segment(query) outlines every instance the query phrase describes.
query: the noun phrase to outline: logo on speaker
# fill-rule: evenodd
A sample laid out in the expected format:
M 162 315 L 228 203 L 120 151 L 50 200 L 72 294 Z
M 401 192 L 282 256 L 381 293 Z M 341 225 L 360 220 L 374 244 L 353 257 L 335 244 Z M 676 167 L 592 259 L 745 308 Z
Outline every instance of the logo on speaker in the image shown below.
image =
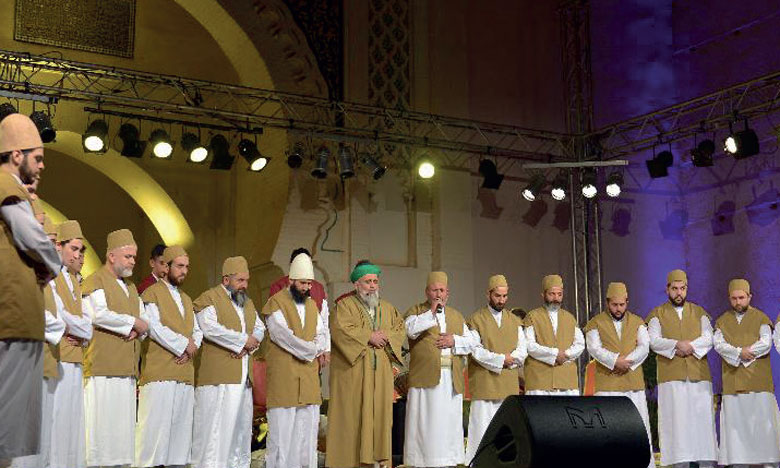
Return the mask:
M 577 408 L 569 407 L 565 407 L 566 414 L 573 429 L 585 428 L 586 429 L 592 429 L 597 428 L 597 425 L 604 429 L 608 429 L 604 418 L 600 411 L 597 407 L 593 407 L 588 410 L 584 410 Z

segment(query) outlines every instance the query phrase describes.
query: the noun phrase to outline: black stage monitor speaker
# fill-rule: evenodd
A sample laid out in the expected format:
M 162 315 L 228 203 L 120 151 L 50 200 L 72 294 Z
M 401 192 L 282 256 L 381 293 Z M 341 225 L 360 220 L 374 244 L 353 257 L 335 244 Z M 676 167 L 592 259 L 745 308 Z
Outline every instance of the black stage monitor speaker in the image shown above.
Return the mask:
M 570 466 L 608 468 L 647 468 L 650 458 L 650 448 L 646 429 L 638 411 L 628 397 L 591 397 L 511 396 L 504 401 L 485 432 L 475 456 L 470 466 L 474 468 L 557 468 Z

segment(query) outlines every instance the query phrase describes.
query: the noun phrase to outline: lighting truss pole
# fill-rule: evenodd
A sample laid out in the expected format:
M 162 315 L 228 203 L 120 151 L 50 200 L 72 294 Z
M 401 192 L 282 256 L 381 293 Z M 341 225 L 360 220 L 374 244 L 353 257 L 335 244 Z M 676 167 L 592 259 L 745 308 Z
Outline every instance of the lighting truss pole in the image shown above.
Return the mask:
M 564 0 L 559 7 L 561 25 L 567 132 L 573 136 L 573 145 L 576 161 L 583 162 L 592 158 L 588 151 L 588 134 L 592 131 L 593 113 L 589 18 L 590 12 L 588 0 Z M 571 219 L 570 223 L 574 280 L 573 297 L 578 324 L 582 327 L 594 313 L 602 310 L 601 297 L 602 288 L 599 205 L 598 198 L 588 199 L 579 195 L 581 188 L 580 176 L 584 168 L 572 169 L 569 175 L 569 186 L 571 209 Z M 584 371 L 587 360 L 584 352 L 579 361 L 581 389 L 584 379 Z
M 282 129 L 304 138 L 360 143 L 377 146 L 382 143 L 405 146 L 423 150 L 442 166 L 473 170 L 476 166 L 474 154 L 497 158 L 509 166 L 518 161 L 570 160 L 574 158 L 570 137 L 565 134 L 404 110 L 390 109 L 281 92 L 136 71 L 54 58 L 0 50 L 0 95 L 49 101 L 68 100 L 85 102 L 95 107 L 113 111 L 232 126 L 238 130 L 254 127 L 265 127 Z M 397 159 L 382 162 L 390 167 L 407 168 L 415 161 Z M 420 154 L 409 150 L 410 155 Z

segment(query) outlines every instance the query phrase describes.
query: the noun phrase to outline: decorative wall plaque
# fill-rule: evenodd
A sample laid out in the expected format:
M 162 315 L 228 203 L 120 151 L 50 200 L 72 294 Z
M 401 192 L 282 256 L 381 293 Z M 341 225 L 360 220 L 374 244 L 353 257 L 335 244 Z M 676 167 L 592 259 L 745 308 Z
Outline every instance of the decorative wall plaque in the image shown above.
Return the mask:
M 136 0 L 16 0 L 15 13 L 14 39 L 18 41 L 40 44 L 129 58 L 133 57 L 134 45 Z

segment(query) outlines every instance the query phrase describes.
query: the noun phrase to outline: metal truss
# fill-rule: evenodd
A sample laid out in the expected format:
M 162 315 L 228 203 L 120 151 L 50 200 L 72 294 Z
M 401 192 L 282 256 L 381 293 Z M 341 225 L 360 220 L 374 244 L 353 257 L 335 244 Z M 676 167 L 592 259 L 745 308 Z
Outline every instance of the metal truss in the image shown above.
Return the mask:
M 382 108 L 355 103 L 336 102 L 321 98 L 143 72 L 0 50 L 0 88 L 5 94 L 16 93 L 28 99 L 56 101 L 61 100 L 83 101 L 99 108 L 153 116 L 232 126 L 238 131 L 259 127 L 283 129 L 304 138 L 360 143 L 371 145 L 398 145 L 420 149 L 443 166 L 472 169 L 476 167 L 474 155 L 510 160 L 527 161 L 570 160 L 573 156 L 571 140 L 566 134 L 449 117 L 405 110 Z M 413 161 L 396 159 L 383 162 L 391 167 L 408 167 Z M 422 153 L 408 151 L 409 158 Z

